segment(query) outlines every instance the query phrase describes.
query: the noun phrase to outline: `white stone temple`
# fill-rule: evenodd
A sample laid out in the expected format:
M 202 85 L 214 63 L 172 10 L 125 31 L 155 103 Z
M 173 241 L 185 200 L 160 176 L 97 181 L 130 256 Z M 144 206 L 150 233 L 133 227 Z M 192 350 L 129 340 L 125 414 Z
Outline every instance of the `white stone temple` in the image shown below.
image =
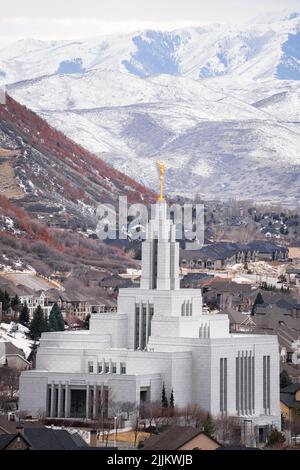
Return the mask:
M 22 373 L 20 383 L 20 409 L 35 415 L 43 409 L 47 416 L 54 418 L 96 418 L 109 394 L 116 401 L 134 402 L 137 406 L 149 402 L 161 401 L 162 389 L 164 383 L 168 399 L 173 389 L 176 406 L 196 404 L 215 415 L 224 414 L 239 417 L 261 434 L 268 425 L 280 428 L 279 383 L 279 350 L 277 336 L 230 333 L 228 316 L 221 314 L 203 314 L 201 289 L 180 289 L 179 268 L 179 245 L 175 238 L 175 226 L 167 216 L 167 204 L 163 200 L 156 203 L 155 217 L 149 222 L 142 248 L 142 272 L 140 288 L 126 288 L 119 291 L 117 313 L 92 314 L 90 321 L 90 331 L 43 333 L 38 351 L 36 369 Z

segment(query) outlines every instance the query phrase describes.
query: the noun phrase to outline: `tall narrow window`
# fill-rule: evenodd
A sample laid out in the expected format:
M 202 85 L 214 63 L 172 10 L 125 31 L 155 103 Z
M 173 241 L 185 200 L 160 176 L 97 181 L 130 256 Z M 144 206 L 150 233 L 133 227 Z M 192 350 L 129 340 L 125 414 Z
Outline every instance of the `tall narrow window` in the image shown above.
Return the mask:
M 150 314 L 148 319 L 149 323 L 148 328 L 148 333 L 149 337 L 151 336 L 151 323 L 154 313 L 154 307 L 151 303 L 149 309 Z M 148 337 L 147 340 L 148 341 L 149 338 Z
M 93 364 L 93 362 L 88 362 L 88 371 L 89 373 L 93 373 L 94 369 Z
M 226 413 L 227 411 L 227 358 L 220 358 L 220 409 L 221 413 Z
M 265 414 L 270 414 L 270 356 L 263 356 L 263 405 Z
M 240 412 L 240 358 L 238 357 L 236 357 L 236 410 L 239 416 Z
M 135 307 L 135 334 L 134 349 L 137 349 L 139 346 L 139 332 L 140 324 L 139 320 L 140 310 L 139 304 L 136 304 Z
M 159 240 L 155 239 L 153 241 L 153 254 L 152 261 L 153 265 L 152 276 L 152 289 L 156 289 L 157 287 L 157 278 L 158 252 L 158 241 Z
M 254 383 L 255 376 L 254 365 L 255 367 L 254 357 L 252 351 L 241 351 L 236 358 L 236 410 L 239 415 L 252 415 L 255 411 L 255 381 Z
M 147 306 L 145 305 L 143 305 L 142 310 L 142 333 L 141 349 L 145 349 L 147 340 L 146 335 L 147 315 Z

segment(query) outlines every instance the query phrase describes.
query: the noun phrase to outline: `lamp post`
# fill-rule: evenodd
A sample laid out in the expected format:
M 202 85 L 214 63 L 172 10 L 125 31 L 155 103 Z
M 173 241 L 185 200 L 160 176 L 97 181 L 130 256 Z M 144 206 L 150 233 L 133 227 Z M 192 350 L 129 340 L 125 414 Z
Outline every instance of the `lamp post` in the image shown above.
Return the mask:
M 117 419 L 118 419 L 116 415 L 114 418 L 114 447 L 116 448 L 117 432 Z

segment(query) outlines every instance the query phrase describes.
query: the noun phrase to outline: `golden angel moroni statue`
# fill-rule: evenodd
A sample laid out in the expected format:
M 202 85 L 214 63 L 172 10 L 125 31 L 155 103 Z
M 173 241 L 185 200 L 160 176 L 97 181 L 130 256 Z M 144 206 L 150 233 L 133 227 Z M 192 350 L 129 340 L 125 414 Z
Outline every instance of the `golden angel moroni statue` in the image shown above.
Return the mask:
M 164 173 L 165 167 L 164 162 L 160 161 L 158 161 L 156 162 L 159 168 L 159 172 L 160 188 L 160 195 L 158 199 L 160 201 L 164 201 L 163 188 Z

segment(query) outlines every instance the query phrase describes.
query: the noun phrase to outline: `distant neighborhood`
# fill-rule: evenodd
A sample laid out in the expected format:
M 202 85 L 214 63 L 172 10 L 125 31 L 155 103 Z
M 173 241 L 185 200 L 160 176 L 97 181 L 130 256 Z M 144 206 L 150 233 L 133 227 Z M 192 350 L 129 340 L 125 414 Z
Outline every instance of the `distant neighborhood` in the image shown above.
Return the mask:
M 300 254 L 295 244 L 291 247 L 279 237 L 266 237 L 247 241 L 207 241 L 203 247 L 197 250 L 186 250 L 182 248 L 180 252 L 180 286 L 184 289 L 201 289 L 203 301 L 203 313 L 209 315 L 228 315 L 230 333 L 244 335 L 274 335 L 278 337 L 280 362 L 279 366 L 281 391 L 282 439 L 286 446 L 296 446 L 298 442 L 292 437 L 298 435 L 298 410 L 300 383 L 300 365 L 295 361 L 300 345 Z M 44 332 L 75 331 L 88 331 L 90 319 L 110 315 L 112 319 L 117 310 L 117 297 L 120 289 L 135 289 L 140 285 L 141 273 L 138 261 L 135 269 L 87 271 L 84 284 L 64 273 L 60 273 L 47 277 L 31 269 L 7 267 L 0 272 L 1 325 L 0 329 L 1 409 L 12 417 L 15 427 L 3 425 L 4 433 L 0 438 L 0 448 L 36 448 L 34 433 L 28 426 L 40 426 L 47 437 L 45 425 L 67 423 L 61 419 L 43 415 L 33 420 L 18 414 L 19 377 L 21 372 L 35 369 L 40 337 Z M 136 415 L 132 405 L 111 404 L 113 408 L 119 405 L 117 431 L 107 408 L 104 425 L 96 421 L 82 423 L 79 419 L 72 421 L 70 430 L 76 438 L 76 443 L 60 444 L 63 435 L 55 437 L 56 449 L 61 445 L 102 447 L 117 446 L 123 448 L 137 447 L 142 448 L 187 449 L 191 446 L 212 449 L 217 449 L 227 445 L 238 446 L 251 445 L 240 437 L 243 431 L 236 422 L 226 422 L 224 417 L 217 421 L 198 410 L 183 424 L 183 410 L 171 410 L 169 400 L 163 418 L 153 404 L 146 407 L 136 423 L 137 427 L 132 424 Z M 267 433 L 258 438 L 256 445 L 261 446 L 268 442 Z M 149 437 L 147 425 L 157 428 L 159 435 Z M 105 362 L 102 366 L 113 372 L 116 366 Z M 194 427 L 197 420 L 203 424 L 199 427 Z M 172 436 L 179 432 L 177 442 Z M 176 427 L 180 422 L 180 433 Z M 98 429 L 94 437 L 93 428 Z M 21 440 L 14 440 L 18 436 L 22 436 Z M 217 432 L 217 426 L 224 431 Z M 168 431 L 164 431 L 166 423 Z M 107 399 L 110 404 L 108 391 Z

